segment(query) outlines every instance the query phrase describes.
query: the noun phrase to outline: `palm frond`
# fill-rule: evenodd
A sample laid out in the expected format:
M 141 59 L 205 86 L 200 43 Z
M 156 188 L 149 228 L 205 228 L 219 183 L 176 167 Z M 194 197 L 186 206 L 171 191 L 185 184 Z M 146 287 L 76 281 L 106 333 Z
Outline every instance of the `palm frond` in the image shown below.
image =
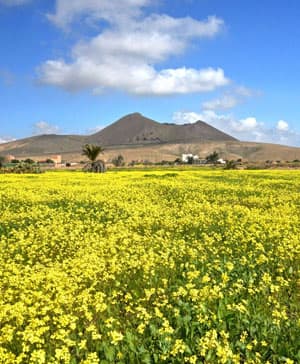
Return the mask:
M 96 160 L 100 153 L 101 153 L 105 150 L 100 146 L 92 144 L 85 144 L 82 149 L 82 155 L 86 156 L 87 158 L 93 162 L 96 161 Z

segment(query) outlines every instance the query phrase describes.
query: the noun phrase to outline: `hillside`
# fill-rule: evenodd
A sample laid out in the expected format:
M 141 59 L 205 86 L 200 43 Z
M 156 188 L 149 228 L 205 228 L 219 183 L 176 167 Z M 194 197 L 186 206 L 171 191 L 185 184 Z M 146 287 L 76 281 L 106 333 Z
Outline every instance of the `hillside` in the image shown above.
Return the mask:
M 73 135 L 41 135 L 14 141 L 9 143 L 0 144 L 0 155 L 13 155 L 17 158 L 33 157 L 37 159 L 42 159 L 46 156 L 61 154 L 64 160 L 79 161 L 83 159 L 81 152 L 82 146 L 86 143 L 100 144 L 105 147 L 104 159 L 109 160 L 122 153 L 127 163 L 133 160 L 147 160 L 157 162 L 163 160 L 173 160 L 179 157 L 184 153 L 190 153 L 197 154 L 203 158 L 215 150 L 225 159 L 236 159 L 240 158 L 252 161 L 281 160 L 291 160 L 300 159 L 300 148 L 273 144 L 249 142 L 241 142 L 201 121 L 191 124 L 180 125 L 170 124 L 161 124 L 138 113 L 133 113 L 118 120 L 101 131 L 89 136 Z
M 174 124 L 162 124 L 145 117 L 137 112 L 124 117 L 97 133 L 88 138 L 90 142 L 97 143 L 105 146 L 126 145 L 142 145 L 149 144 L 172 143 L 178 143 L 208 141 L 232 141 L 236 139 L 201 121 L 191 124 L 178 125 Z
M 191 143 L 161 144 L 152 144 L 141 146 L 137 145 L 127 146 L 106 147 L 104 154 L 100 157 L 107 161 L 111 160 L 121 153 L 127 163 L 133 160 L 157 162 L 164 160 L 173 161 L 185 153 L 191 153 L 199 155 L 203 159 L 209 154 L 216 150 L 223 159 L 241 159 L 256 162 L 270 160 L 292 161 L 296 159 L 300 160 L 300 148 L 286 146 L 273 144 L 249 142 L 228 141 L 226 142 L 211 142 Z M 65 160 L 79 161 L 83 159 L 80 153 L 68 153 L 63 156 Z
M 185 142 L 216 141 L 235 140 L 234 138 L 216 129 L 201 121 L 199 121 L 194 124 L 179 125 L 171 124 L 162 124 L 145 117 L 137 112 L 123 117 L 99 132 L 89 136 L 73 135 L 41 135 L 27 138 L 0 145 L 0 153 L 7 153 L 18 156 L 56 154 L 75 153 L 80 151 L 83 144 L 88 143 L 100 144 L 106 147 L 112 146 L 129 145 L 140 145 Z
M 83 144 L 88 142 L 86 136 L 74 135 L 50 135 L 41 135 L 22 139 L 7 143 L 0 144 L 0 154 L 11 154 L 18 157 L 24 157 L 37 155 L 60 154 L 78 152 L 81 150 Z

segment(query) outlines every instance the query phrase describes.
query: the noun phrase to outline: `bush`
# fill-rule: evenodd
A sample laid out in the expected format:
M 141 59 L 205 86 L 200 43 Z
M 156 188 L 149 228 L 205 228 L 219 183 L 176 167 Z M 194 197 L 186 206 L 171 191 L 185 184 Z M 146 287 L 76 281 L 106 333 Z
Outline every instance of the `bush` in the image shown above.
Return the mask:
M 49 159 L 46 159 L 45 163 L 52 164 L 56 163 L 51 159 L 47 158 Z
M 4 156 L 0 156 L 0 167 L 1 169 L 4 165 L 5 161 L 6 158 Z
M 229 170 L 236 169 L 237 167 L 237 162 L 233 161 L 235 160 L 229 160 L 231 161 L 226 161 L 226 165 L 224 167 L 225 170 Z
M 176 158 L 173 163 L 176 164 L 182 164 L 183 163 L 181 159 L 182 158 Z
M 39 166 L 28 163 L 21 162 L 23 163 L 20 163 L 15 166 L 8 168 L 2 168 L 1 171 L 2 175 L 4 173 L 26 174 L 37 174 L 42 173 L 42 172 Z
M 125 165 L 124 157 L 121 155 L 119 155 L 113 159 L 112 162 L 115 165 L 113 166 L 120 167 Z
M 22 162 L 29 164 L 34 164 L 35 162 L 35 161 L 29 158 L 26 159 Z
M 220 158 L 218 153 L 215 150 L 213 153 L 209 154 L 206 158 L 207 162 L 209 163 L 213 163 L 213 164 L 217 162 L 219 158 Z
M 187 164 L 193 164 L 194 162 L 194 157 L 192 156 L 188 156 Z

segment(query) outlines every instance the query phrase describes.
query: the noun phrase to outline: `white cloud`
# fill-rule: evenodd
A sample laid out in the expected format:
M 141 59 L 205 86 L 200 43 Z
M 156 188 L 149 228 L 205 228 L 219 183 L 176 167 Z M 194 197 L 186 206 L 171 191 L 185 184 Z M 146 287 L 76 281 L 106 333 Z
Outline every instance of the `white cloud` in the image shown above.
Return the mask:
M 15 141 L 16 139 L 11 137 L 5 136 L 0 136 L 0 144 L 11 142 L 11 141 Z
M 192 112 L 175 112 L 173 115 L 173 122 L 180 124 L 188 122 L 192 123 L 201 120 L 235 137 L 240 140 L 248 141 L 265 142 L 298 146 L 300 146 L 300 134 L 297 132 L 289 129 L 287 122 L 282 123 L 283 120 L 279 120 L 274 127 L 267 127 L 264 123 L 259 121 L 253 116 L 242 119 L 237 119 L 231 114 L 219 114 L 212 110 L 205 110 L 200 113 Z
M 217 125 L 215 124 L 221 125 L 223 124 L 227 125 L 233 120 L 231 115 L 224 115 L 218 114 L 215 112 L 211 110 L 204 110 L 203 112 L 199 113 L 195 112 L 185 111 L 174 112 L 172 117 L 172 121 L 176 124 L 194 123 L 195 122 L 200 120 L 212 125 Z
M 238 86 L 232 91 L 237 95 L 246 98 L 255 96 L 259 96 L 261 95 L 261 91 L 255 90 L 253 90 L 244 86 Z
M 230 109 L 234 107 L 240 103 L 239 99 L 235 96 L 226 94 L 220 97 L 221 98 L 211 100 L 209 101 L 203 102 L 202 107 L 207 110 L 219 110 Z
M 281 132 L 285 132 L 289 130 L 289 125 L 286 121 L 282 120 L 280 120 L 277 122 L 276 129 Z
M 32 0 L 0 0 L 0 5 L 11 6 L 16 6 L 25 4 L 30 2 Z
M 246 118 L 241 120 L 237 122 L 232 122 L 233 129 L 234 129 L 238 132 L 247 132 L 251 131 L 256 130 L 260 127 L 260 125 L 257 121 L 255 117 L 248 117 Z
M 123 0 L 113 1 L 77 0 L 73 1 L 61 0 L 57 2 L 56 13 L 49 16 L 55 23 L 61 26 L 69 25 L 77 16 L 92 16 L 98 19 L 105 19 L 110 25 L 98 35 L 91 39 L 77 43 L 72 50 L 72 62 L 67 62 L 62 59 L 47 60 L 39 69 L 39 76 L 42 83 L 60 87 L 70 91 L 76 91 L 84 89 L 91 89 L 94 94 L 101 93 L 108 89 L 118 89 L 132 94 L 143 95 L 159 95 L 182 94 L 194 92 L 205 92 L 214 90 L 229 83 L 221 68 L 210 68 L 198 69 L 185 67 L 158 69 L 157 65 L 173 56 L 184 53 L 193 38 L 213 37 L 221 31 L 223 24 L 223 20 L 213 16 L 201 21 L 189 17 L 181 18 L 174 18 L 167 15 L 155 15 L 144 16 L 142 9 L 151 1 L 145 0 Z M 115 18 L 113 14 L 122 14 L 122 19 Z
M 182 94 L 196 92 L 207 92 L 228 84 L 229 80 L 226 78 L 222 69 L 207 68 L 198 70 L 189 68 L 165 69 L 158 72 L 153 66 L 140 62 L 134 64 L 121 59 L 112 59 L 111 62 L 95 63 L 87 59 L 79 59 L 74 63 L 69 65 L 62 61 L 48 61 L 40 68 L 41 82 L 52 85 L 58 86 L 70 91 L 77 91 L 83 89 L 92 89 L 95 94 L 103 92 L 103 89 L 117 89 L 125 91 L 129 93 L 140 95 L 161 95 Z
M 191 124 L 196 122 L 197 121 L 201 120 L 202 115 L 195 112 L 184 112 L 180 111 L 178 112 L 174 112 L 173 115 L 172 119 L 173 123 L 180 125 L 181 124 Z
M 50 134 L 54 134 L 58 133 L 60 129 L 58 126 L 52 125 L 47 122 L 43 121 L 40 121 L 34 124 L 34 129 L 33 134 L 35 135 Z
M 258 122 L 256 118 L 252 116 L 242 119 L 237 119 L 231 114 L 219 114 L 214 111 L 210 110 L 204 110 L 201 114 L 201 120 L 205 121 L 210 124 L 226 132 L 240 140 L 257 141 L 262 141 L 262 139 L 265 134 L 264 125 L 262 122 Z
M 228 90 L 222 95 L 218 98 L 212 100 L 206 101 L 202 103 L 202 108 L 205 110 L 224 110 L 231 109 L 240 104 L 244 103 L 248 98 L 260 95 L 260 92 L 252 90 L 243 86 L 239 86 L 229 90 Z
M 122 18 L 135 17 L 140 15 L 143 7 L 149 5 L 151 1 L 149 0 L 71 0 L 57 0 L 56 5 L 55 14 L 48 14 L 48 18 L 58 26 L 64 28 L 72 23 L 77 18 L 83 16 L 94 19 L 102 19 L 108 22 L 122 22 Z

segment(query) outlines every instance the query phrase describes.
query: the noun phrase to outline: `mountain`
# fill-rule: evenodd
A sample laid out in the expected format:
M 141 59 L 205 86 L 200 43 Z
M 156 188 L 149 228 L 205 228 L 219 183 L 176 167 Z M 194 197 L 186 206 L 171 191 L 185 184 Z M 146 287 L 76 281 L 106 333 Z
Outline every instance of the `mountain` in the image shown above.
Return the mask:
M 145 145 L 150 144 L 173 143 L 199 142 L 204 141 L 234 141 L 236 139 L 201 121 L 191 124 L 178 125 L 174 124 L 162 124 L 145 117 L 137 112 L 124 117 L 97 133 L 88 138 L 90 142 L 100 144 L 105 146 L 128 145 Z
M 141 145 L 184 142 L 207 141 L 235 140 L 234 138 L 216 129 L 201 121 L 199 121 L 194 124 L 179 125 L 171 124 L 162 124 L 145 117 L 137 112 L 126 116 L 120 119 L 99 132 L 89 136 L 71 135 L 41 135 L 27 138 L 0 145 L 0 153 L 8 153 L 20 157 L 30 155 L 63 154 L 80 152 L 83 144 L 88 143 L 99 144 L 108 147 L 126 145 Z
M 109 160 L 121 153 L 127 162 L 134 160 L 147 160 L 152 161 L 173 160 L 179 157 L 184 153 L 191 153 L 196 154 L 203 158 L 215 150 L 225 159 L 236 159 L 240 158 L 252 161 L 279 160 L 291 160 L 300 159 L 300 148 L 272 144 L 248 142 L 241 142 L 202 121 L 191 124 L 178 125 L 174 124 L 161 124 L 138 113 L 133 113 L 122 118 L 95 134 L 85 136 L 77 135 L 41 135 L 18 140 L 0 145 L 0 155 L 12 155 L 19 159 L 30 157 L 36 159 L 44 159 L 52 155 L 61 154 L 64 160 L 79 161 L 83 159 L 81 152 L 82 146 L 87 143 L 99 144 L 105 147 L 104 159 Z
M 87 143 L 88 141 L 86 136 L 74 135 L 64 135 L 46 134 L 13 141 L 8 143 L 0 144 L 0 154 L 10 154 L 20 158 L 31 156 L 39 155 L 60 154 L 78 152 L 81 150 L 83 144 Z

